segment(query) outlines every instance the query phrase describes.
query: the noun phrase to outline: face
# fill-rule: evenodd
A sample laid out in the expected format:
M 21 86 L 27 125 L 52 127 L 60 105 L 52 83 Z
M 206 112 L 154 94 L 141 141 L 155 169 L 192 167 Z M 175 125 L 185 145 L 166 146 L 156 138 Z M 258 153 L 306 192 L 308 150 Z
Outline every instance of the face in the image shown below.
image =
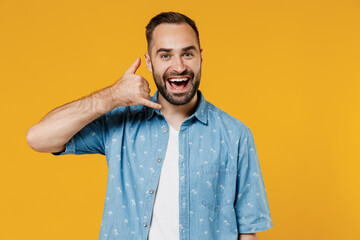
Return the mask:
M 195 95 L 199 87 L 201 75 L 202 53 L 202 49 L 200 50 L 194 30 L 187 24 L 159 24 L 153 32 L 151 49 L 149 49 L 151 55 L 145 54 L 146 63 L 149 71 L 153 73 L 154 79 L 159 92 L 169 103 L 176 105 L 183 105 L 189 102 Z

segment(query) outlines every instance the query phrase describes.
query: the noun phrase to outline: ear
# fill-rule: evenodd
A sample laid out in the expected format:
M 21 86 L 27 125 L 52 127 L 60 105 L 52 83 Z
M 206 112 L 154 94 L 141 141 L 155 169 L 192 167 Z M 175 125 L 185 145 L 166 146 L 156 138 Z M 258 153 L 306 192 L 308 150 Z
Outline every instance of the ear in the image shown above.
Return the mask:
M 203 60 L 203 54 L 202 56 L 203 50 L 204 49 L 200 49 L 201 57 L 201 64 Z
M 151 72 L 152 72 L 152 66 L 150 57 L 147 53 L 143 54 L 145 55 L 145 60 L 147 67 L 148 71 Z

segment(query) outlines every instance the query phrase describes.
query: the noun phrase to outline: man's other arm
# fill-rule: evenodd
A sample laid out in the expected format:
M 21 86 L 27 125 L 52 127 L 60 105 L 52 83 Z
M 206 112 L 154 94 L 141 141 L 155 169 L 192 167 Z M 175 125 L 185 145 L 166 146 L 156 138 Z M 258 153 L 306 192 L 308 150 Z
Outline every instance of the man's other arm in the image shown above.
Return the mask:
M 39 152 L 60 152 L 65 150 L 66 143 L 79 131 L 89 123 L 118 106 L 126 106 L 142 104 L 154 108 L 162 108 L 159 104 L 149 101 L 150 97 L 150 91 L 148 82 L 141 76 L 134 74 L 142 62 L 139 57 L 124 74 L 119 81 L 112 85 L 90 95 L 64 105 L 53 110 L 43 117 L 40 122 L 29 128 L 27 132 L 26 139 L 31 148 Z
M 239 234 L 239 236 L 238 240 L 257 240 L 257 234 L 255 233 L 250 233 L 248 234 Z

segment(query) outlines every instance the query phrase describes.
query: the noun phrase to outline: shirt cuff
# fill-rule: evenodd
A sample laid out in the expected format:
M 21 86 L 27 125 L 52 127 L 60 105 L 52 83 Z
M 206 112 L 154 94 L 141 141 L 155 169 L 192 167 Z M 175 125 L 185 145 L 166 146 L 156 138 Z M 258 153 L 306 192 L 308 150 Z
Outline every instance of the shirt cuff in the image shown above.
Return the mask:
M 258 224 L 244 225 L 242 224 L 238 225 L 239 233 L 239 234 L 244 233 L 253 233 L 265 231 L 273 227 L 272 221 L 265 221 L 267 222 L 256 223 Z
M 65 150 L 61 152 L 53 152 L 52 154 L 55 156 L 59 156 L 67 154 L 75 154 L 75 143 L 74 138 L 72 138 L 66 143 L 65 148 Z

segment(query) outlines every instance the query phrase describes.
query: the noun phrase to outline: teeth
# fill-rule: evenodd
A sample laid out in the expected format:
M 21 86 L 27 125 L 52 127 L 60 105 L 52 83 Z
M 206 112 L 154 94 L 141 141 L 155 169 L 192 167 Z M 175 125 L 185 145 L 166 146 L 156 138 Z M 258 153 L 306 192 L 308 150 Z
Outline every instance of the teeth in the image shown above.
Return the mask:
M 169 79 L 169 81 L 173 82 L 177 82 L 186 81 L 189 79 L 187 78 L 172 78 L 174 79 Z

